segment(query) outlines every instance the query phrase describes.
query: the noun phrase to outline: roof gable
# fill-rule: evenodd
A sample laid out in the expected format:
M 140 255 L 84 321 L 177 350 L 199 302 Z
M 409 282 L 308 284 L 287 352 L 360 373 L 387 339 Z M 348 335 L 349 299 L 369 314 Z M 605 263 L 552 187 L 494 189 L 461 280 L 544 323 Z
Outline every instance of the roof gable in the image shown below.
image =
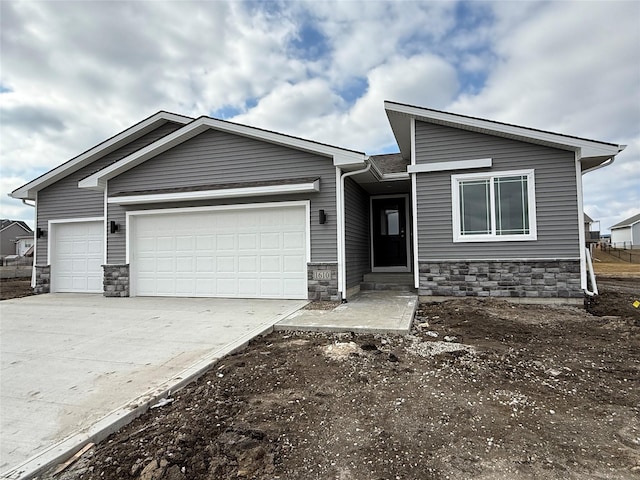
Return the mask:
M 412 122 L 415 120 L 447 126 L 516 140 L 576 152 L 582 163 L 583 171 L 600 166 L 608 160 L 612 161 L 616 154 L 623 150 L 627 146 L 593 140 L 489 120 L 393 102 L 385 101 L 385 108 L 388 118 L 402 154 L 406 159 L 411 158 L 411 150 Z
M 610 227 L 611 230 L 621 228 L 630 227 L 640 222 L 640 213 L 637 214 L 632 216 Z
M 86 151 L 13 191 L 10 196 L 14 198 L 35 200 L 35 194 L 39 191 L 82 168 L 154 130 L 160 126 L 168 122 L 183 124 L 190 122 L 192 118 L 164 111 L 160 111 Z
M 30 227 L 23 221 L 19 221 L 7 219 L 0 219 L 0 232 L 8 229 L 14 226 L 19 227 L 27 233 L 33 233 Z
M 364 153 L 333 146 L 275 132 L 208 117 L 204 116 L 195 120 L 176 131 L 137 151 L 118 162 L 108 166 L 93 174 L 81 180 L 78 185 L 79 187 L 97 190 L 103 190 L 108 180 L 117 176 L 164 152 L 181 144 L 210 129 L 221 131 L 317 154 L 323 156 L 330 157 L 336 166 L 362 165 L 367 157 Z

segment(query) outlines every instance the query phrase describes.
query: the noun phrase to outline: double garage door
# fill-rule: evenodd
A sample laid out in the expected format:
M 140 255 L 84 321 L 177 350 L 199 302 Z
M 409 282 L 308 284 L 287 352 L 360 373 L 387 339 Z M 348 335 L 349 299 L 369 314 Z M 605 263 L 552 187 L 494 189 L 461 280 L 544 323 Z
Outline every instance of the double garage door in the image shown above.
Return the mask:
M 290 206 L 238 208 L 220 210 L 174 210 L 170 212 L 139 212 L 131 214 L 129 225 L 131 294 L 138 296 L 176 296 L 307 299 L 307 214 L 305 205 Z

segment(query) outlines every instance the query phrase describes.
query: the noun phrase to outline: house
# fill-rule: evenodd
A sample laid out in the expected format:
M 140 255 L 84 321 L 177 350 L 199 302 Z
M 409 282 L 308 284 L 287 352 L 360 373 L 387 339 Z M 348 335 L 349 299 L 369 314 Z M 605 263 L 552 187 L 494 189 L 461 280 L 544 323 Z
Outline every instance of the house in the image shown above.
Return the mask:
M 594 229 L 593 224 L 598 223 L 599 225 L 599 221 L 594 221 L 591 217 L 584 213 L 584 221 L 585 237 L 587 246 L 600 242 L 600 231 Z
M 611 246 L 615 248 L 633 249 L 640 248 L 640 212 L 610 227 L 611 231 Z
M 102 292 L 107 296 L 210 296 L 247 298 L 344 299 L 358 291 L 366 273 L 407 275 L 421 296 L 502 296 L 530 300 L 556 298 L 576 301 L 587 287 L 581 175 L 611 163 L 623 146 L 387 101 L 383 104 L 398 146 L 398 154 L 373 155 L 204 116 L 194 119 L 161 111 L 13 191 L 13 198 L 35 200 L 37 231 L 35 266 L 36 292 Z
M 27 256 L 28 252 L 32 250 L 35 242 L 33 233 L 29 235 L 21 235 L 16 237 L 15 242 L 15 255 L 23 256 Z
M 33 239 L 33 232 L 29 226 L 23 221 L 6 219 L 0 219 L 0 255 L 22 255 L 19 245 L 25 243 L 27 238 Z

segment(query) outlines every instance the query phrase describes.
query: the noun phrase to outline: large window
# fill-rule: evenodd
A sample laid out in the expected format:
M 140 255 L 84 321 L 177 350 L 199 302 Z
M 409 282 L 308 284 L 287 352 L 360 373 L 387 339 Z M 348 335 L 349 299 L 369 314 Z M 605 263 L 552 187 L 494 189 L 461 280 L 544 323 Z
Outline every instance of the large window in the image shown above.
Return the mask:
M 465 174 L 452 176 L 453 219 L 453 242 L 536 240 L 534 172 L 532 170 L 483 174 Z

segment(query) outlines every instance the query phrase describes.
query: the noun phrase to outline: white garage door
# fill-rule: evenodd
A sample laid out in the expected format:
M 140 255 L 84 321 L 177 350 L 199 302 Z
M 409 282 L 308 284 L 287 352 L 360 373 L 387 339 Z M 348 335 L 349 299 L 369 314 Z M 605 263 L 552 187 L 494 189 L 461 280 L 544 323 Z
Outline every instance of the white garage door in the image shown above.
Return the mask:
M 300 206 L 257 208 L 159 213 L 132 216 L 131 249 L 130 258 L 133 294 L 140 296 L 176 296 L 307 299 L 307 268 L 306 207 Z
M 52 224 L 51 255 L 51 292 L 76 292 L 99 293 L 103 291 L 103 278 L 102 265 L 104 260 L 103 253 L 104 223 L 99 221 L 59 223 Z

